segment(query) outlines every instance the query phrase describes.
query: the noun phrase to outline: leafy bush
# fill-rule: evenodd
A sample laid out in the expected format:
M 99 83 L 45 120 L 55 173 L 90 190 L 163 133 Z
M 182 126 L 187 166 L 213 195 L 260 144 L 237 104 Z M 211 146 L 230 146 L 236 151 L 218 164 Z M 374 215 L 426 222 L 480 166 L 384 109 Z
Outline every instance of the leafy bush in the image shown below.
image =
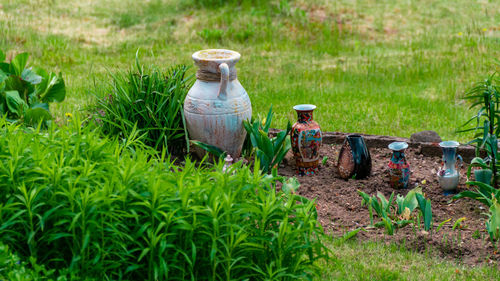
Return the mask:
M 470 108 L 477 107 L 479 108 L 476 115 L 471 118 L 463 127 L 467 127 L 470 122 L 476 121 L 475 126 L 461 130 L 460 132 L 467 132 L 472 131 L 475 133 L 474 138 L 469 144 L 476 144 L 476 157 L 472 160 L 467 173 L 469 178 L 473 167 L 479 167 L 483 169 L 490 169 L 492 172 L 492 186 L 488 184 L 477 181 L 470 181 L 466 184 L 475 186 L 475 190 L 465 190 L 454 196 L 453 199 L 468 198 L 474 199 L 489 206 L 489 211 L 488 215 L 489 219 L 486 223 L 486 227 L 492 241 L 500 239 L 500 204 L 497 203 L 500 198 L 500 190 L 498 190 L 499 167 L 498 166 L 498 138 L 500 134 L 500 128 L 499 124 L 500 116 L 500 84 L 495 73 L 483 81 L 478 83 L 466 93 L 465 99 L 473 100 Z M 486 150 L 488 156 L 484 159 L 478 156 L 481 149 Z
M 487 231 L 489 234 L 491 241 L 496 241 L 500 239 L 500 205 L 495 197 L 489 209 L 489 213 L 487 214 L 489 219 L 486 223 L 486 227 Z
M 66 94 L 64 81 L 60 74 L 48 73 L 44 69 L 27 67 L 28 53 L 21 53 L 14 57 L 9 63 L 5 62 L 6 57 L 4 53 L 0 50 L 0 115 L 6 115 L 10 122 L 24 122 L 33 125 L 53 119 L 49 111 L 49 102 L 60 102 L 64 100 Z
M 412 212 L 418 205 L 420 213 L 424 219 L 424 229 L 429 232 L 432 228 L 432 213 L 430 199 L 425 199 L 420 188 L 416 188 L 409 191 L 406 196 L 397 195 L 395 202 L 396 202 L 396 206 L 394 206 L 394 191 L 388 201 L 382 193 L 378 192 L 376 196 L 371 196 L 359 190 L 358 193 L 362 198 L 362 205 L 366 204 L 369 210 L 371 225 L 378 227 L 385 227 L 387 234 L 393 235 L 397 229 L 420 220 L 413 215 Z M 383 221 L 374 224 L 373 215 L 374 210 L 378 216 Z
M 45 267 L 39 265 L 32 259 L 30 265 L 26 262 L 22 262 L 18 256 L 11 252 L 8 246 L 0 242 L 0 280 L 15 280 L 20 281 L 43 280 L 55 280 L 53 276 L 55 272 L 52 270 L 49 271 L 45 269 Z M 68 280 L 63 276 L 59 276 L 58 280 Z
M 186 77 L 187 66 L 181 65 L 173 67 L 164 72 L 153 66 L 145 70 L 136 57 L 136 69 L 128 72 L 111 74 L 111 87 L 100 87 L 96 88 L 97 104 L 93 109 L 94 113 L 93 119 L 102 129 L 105 134 L 117 136 L 121 138 L 129 138 L 133 132 L 137 129 L 141 141 L 159 151 L 165 148 L 170 152 L 181 153 L 188 147 L 188 141 L 183 112 L 183 103 L 190 86 L 191 77 Z
M 258 120 L 249 121 L 245 120 L 243 122 L 244 127 L 248 134 L 247 138 L 250 139 L 250 142 L 256 154 L 256 158 L 260 161 L 261 168 L 264 173 L 269 173 L 272 169 L 280 164 L 286 154 L 291 148 L 291 144 L 289 134 L 291 130 L 291 124 L 288 122 L 286 131 L 279 132 L 276 137 L 269 138 L 268 134 L 273 115 L 272 105 L 264 121 Z
M 99 280 L 195 280 L 201 279 L 222 280 L 269 280 L 273 279 L 290 280 L 306 278 L 318 272 L 315 261 L 328 258 L 328 253 L 322 242 L 324 235 L 318 221 L 314 202 L 293 193 L 295 182 L 271 175 L 263 175 L 237 163 L 226 172 L 222 172 L 222 163 L 210 168 L 198 166 L 187 159 L 184 167 L 179 167 L 152 149 L 147 149 L 137 140 L 138 132 L 131 132 L 131 137 L 124 143 L 116 139 L 111 141 L 99 138 L 99 133 L 75 121 L 72 128 L 51 128 L 44 132 L 33 129 L 29 131 L 13 126 L 6 126 L 5 120 L 0 120 L 0 241 L 8 245 L 24 258 L 32 257 L 49 269 L 67 269 L 76 281 L 90 277 Z M 278 193 L 275 188 L 280 180 L 284 186 Z
M 500 133 L 499 121 L 500 119 L 500 85 L 494 74 L 484 81 L 476 83 L 476 85 L 466 93 L 465 99 L 473 101 L 470 108 L 478 108 L 477 113 L 467 122 L 463 125 L 464 129 L 458 132 L 474 132 L 474 139 L 467 144 L 476 144 L 476 158 L 473 159 L 468 170 L 468 176 L 470 177 L 471 167 L 491 168 L 493 175 L 493 186 L 498 189 L 498 169 L 497 165 L 498 153 L 498 137 Z M 488 155 L 487 159 L 478 158 L 480 149 L 485 149 Z M 474 120 L 476 125 L 470 128 L 466 127 Z
M 497 200 L 500 200 L 500 190 L 495 188 L 490 185 L 480 182 L 474 181 L 470 181 L 466 183 L 475 186 L 475 191 L 470 190 L 466 190 L 461 192 L 453 197 L 453 200 L 464 198 L 470 198 L 482 203 L 489 207 L 489 213 L 487 213 L 489 219 L 486 223 L 486 227 L 492 241 L 500 239 L 500 205 Z

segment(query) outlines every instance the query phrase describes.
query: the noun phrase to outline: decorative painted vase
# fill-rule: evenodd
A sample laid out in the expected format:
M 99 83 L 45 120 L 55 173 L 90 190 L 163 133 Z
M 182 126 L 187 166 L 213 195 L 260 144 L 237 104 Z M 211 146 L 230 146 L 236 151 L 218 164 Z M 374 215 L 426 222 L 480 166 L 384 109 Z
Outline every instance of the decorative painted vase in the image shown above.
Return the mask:
M 341 178 L 346 179 L 353 178 L 357 179 L 361 179 L 369 176 L 372 168 L 371 157 L 368 149 L 362 136 L 358 135 L 348 135 L 345 140 L 339 154 L 338 164 L 337 164 Z
M 455 166 L 458 158 L 462 164 L 462 157 L 457 154 L 457 150 L 459 143 L 455 141 L 444 141 L 439 143 L 439 145 L 442 149 L 443 153 L 443 165 L 437 173 L 439 183 L 445 194 L 450 194 L 454 193 L 459 182 L 459 173 Z
M 239 157 L 246 134 L 242 121 L 250 119 L 252 112 L 250 100 L 245 90 L 237 79 L 235 65 L 240 58 L 240 54 L 234 51 L 221 49 L 210 49 L 196 52 L 191 56 L 199 68 L 196 74 L 197 79 L 189 91 L 184 102 L 184 113 L 188 132 L 190 138 L 218 147 L 234 157 Z M 203 155 L 204 151 L 196 150 L 199 156 Z
M 302 175 L 313 175 L 318 172 L 319 158 L 319 152 L 322 142 L 322 133 L 319 124 L 313 120 L 313 111 L 316 107 L 315 105 L 307 104 L 303 104 L 292 107 L 296 110 L 298 117 L 298 121 L 292 126 L 291 137 L 292 150 L 296 161 L 297 174 Z
M 389 144 L 388 148 L 392 150 L 392 156 L 388 164 L 390 183 L 391 187 L 396 189 L 407 188 L 409 183 L 410 177 L 410 165 L 407 161 L 405 155 L 405 151 L 408 147 L 408 144 L 405 142 L 394 142 Z

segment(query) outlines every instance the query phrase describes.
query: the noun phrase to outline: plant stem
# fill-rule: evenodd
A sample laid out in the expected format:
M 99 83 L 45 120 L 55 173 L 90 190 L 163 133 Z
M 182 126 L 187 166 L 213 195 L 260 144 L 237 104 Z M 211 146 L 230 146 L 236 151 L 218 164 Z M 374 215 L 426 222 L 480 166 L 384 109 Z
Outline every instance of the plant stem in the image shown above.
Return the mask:
M 491 165 L 493 176 L 493 185 L 496 190 L 498 188 L 497 177 L 496 156 L 496 152 L 498 144 L 495 142 L 496 143 L 491 143 L 491 136 L 495 135 L 494 127 L 495 121 L 495 114 L 496 110 L 495 108 L 491 108 L 491 106 L 487 106 L 488 115 L 490 120 L 489 125 L 489 135 L 491 154 Z M 491 101 L 492 95 L 493 94 L 488 92 L 489 97 L 488 97 Z M 491 105 L 490 101 L 487 105 Z

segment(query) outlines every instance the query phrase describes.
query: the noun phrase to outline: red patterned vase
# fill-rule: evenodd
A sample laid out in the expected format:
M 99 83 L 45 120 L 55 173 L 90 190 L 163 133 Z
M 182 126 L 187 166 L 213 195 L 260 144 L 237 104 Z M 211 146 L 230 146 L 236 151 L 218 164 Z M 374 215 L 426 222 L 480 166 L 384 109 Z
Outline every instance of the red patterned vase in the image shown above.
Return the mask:
M 322 133 L 319 124 L 313 120 L 313 111 L 316 107 L 315 105 L 305 104 L 297 105 L 293 107 L 296 111 L 298 115 L 298 121 L 293 126 L 291 132 L 291 141 L 293 154 L 296 160 L 297 174 L 302 175 L 313 175 L 318 172 L 319 158 L 319 152 L 322 142 Z

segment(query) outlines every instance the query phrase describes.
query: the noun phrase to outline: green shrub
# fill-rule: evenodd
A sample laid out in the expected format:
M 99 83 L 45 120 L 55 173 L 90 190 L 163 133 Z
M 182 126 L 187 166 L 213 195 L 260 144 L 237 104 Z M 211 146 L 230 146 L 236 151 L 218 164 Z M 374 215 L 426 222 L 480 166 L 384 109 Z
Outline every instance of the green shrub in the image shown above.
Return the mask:
M 500 82 L 494 73 L 483 81 L 476 83 L 473 88 L 469 89 L 464 98 L 472 103 L 470 108 L 477 108 L 477 112 L 461 127 L 465 128 L 458 132 L 474 132 L 474 139 L 467 143 L 476 145 L 476 156 L 472 161 L 467 174 L 470 177 L 472 167 L 480 167 L 483 169 L 491 169 L 493 174 L 492 181 L 492 186 L 498 189 L 498 138 L 500 134 L 500 128 L 499 124 L 500 116 Z M 481 148 L 486 150 L 488 156 L 484 159 L 479 157 Z
M 271 105 L 266 119 L 262 121 L 258 119 L 249 121 L 244 119 L 243 124 L 247 133 L 247 137 L 250 141 L 252 153 L 255 151 L 256 159 L 260 160 L 260 168 L 265 173 L 270 173 L 275 167 L 277 168 L 291 147 L 290 137 L 291 125 L 288 121 L 286 130 L 278 133 L 275 137 L 269 138 L 269 131 L 272 121 L 273 114 Z
M 188 141 L 183 112 L 183 103 L 190 86 L 191 77 L 186 77 L 187 66 L 181 65 L 175 66 L 164 72 L 153 66 L 145 70 L 136 57 L 136 69 L 126 73 L 122 72 L 111 74 L 111 85 L 107 87 L 100 86 L 96 88 L 97 103 L 92 109 L 94 113 L 93 117 L 94 121 L 106 135 L 115 136 L 124 139 L 128 138 L 137 129 L 141 142 L 160 151 L 164 149 L 179 154 L 183 152 L 188 146 Z
M 390 235 L 394 235 L 395 231 L 409 224 L 413 224 L 420 227 L 420 221 L 419 214 L 423 217 L 424 221 L 423 228 L 427 231 L 431 231 L 433 226 L 431 202 L 423 196 L 421 188 L 414 188 L 408 192 L 406 196 L 397 195 L 395 201 L 394 198 L 395 193 L 393 192 L 388 201 L 386 198 L 381 192 L 377 192 L 377 195 L 370 196 L 370 195 L 359 190 L 358 193 L 362 198 L 362 206 L 366 204 L 369 211 L 371 226 L 382 227 L 386 228 L 386 233 Z M 373 210 L 382 221 L 374 224 Z M 413 215 L 412 212 L 418 207 L 421 211 L 418 215 Z M 396 205 L 392 204 L 396 201 Z
M 314 262 L 329 257 L 322 243 L 324 235 L 318 221 L 314 203 L 293 193 L 296 182 L 286 181 L 279 177 L 254 173 L 239 163 L 233 164 L 228 172 L 222 172 L 222 164 L 207 168 L 186 160 L 185 166 L 179 167 L 152 149 L 147 149 L 137 140 L 138 132 L 134 131 L 126 141 L 100 139 L 100 133 L 75 121 L 72 128 L 51 128 L 47 131 L 27 130 L 7 125 L 0 119 L 0 241 L 8 245 L 24 258 L 32 257 L 49 269 L 63 269 L 72 274 L 74 281 L 93 277 L 97 280 L 231 280 L 268 280 L 272 279 L 291 280 L 307 278 L 319 271 Z M 282 181 L 283 187 L 278 193 L 275 188 L 278 181 Z
M 47 73 L 44 69 L 27 67 L 28 53 L 22 53 L 17 55 L 8 63 L 3 61 L 7 58 L 4 53 L 0 50 L 0 115 L 6 115 L 10 122 L 22 122 L 33 125 L 53 119 L 49 111 L 49 102 L 60 102 L 64 100 L 66 94 L 64 81 L 61 75 L 57 75 L 51 72 Z
M 15 280 L 19 281 L 44 280 L 55 280 L 53 276 L 55 272 L 54 270 L 47 271 L 45 267 L 38 265 L 32 258 L 31 264 L 21 261 L 19 257 L 13 253 L 11 251 L 7 245 L 0 243 L 0 280 Z M 68 280 L 63 276 L 59 276 L 58 280 Z

